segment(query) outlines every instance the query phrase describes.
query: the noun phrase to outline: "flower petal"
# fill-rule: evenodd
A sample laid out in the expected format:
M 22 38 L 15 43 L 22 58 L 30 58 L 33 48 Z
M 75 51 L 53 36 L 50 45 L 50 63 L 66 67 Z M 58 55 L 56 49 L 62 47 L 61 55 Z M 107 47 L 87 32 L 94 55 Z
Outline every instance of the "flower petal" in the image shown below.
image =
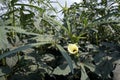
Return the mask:
M 68 51 L 70 54 L 74 54 L 78 53 L 78 46 L 75 44 L 69 44 L 68 47 Z

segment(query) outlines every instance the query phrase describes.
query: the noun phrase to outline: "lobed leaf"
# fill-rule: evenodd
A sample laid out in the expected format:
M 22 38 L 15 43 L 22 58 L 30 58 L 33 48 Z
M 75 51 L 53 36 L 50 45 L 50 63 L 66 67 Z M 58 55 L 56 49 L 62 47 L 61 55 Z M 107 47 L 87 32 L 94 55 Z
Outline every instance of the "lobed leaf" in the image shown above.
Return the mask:
M 64 65 L 61 65 L 54 69 L 53 74 L 60 75 L 68 75 L 70 73 L 70 69 L 68 65 L 62 64 Z

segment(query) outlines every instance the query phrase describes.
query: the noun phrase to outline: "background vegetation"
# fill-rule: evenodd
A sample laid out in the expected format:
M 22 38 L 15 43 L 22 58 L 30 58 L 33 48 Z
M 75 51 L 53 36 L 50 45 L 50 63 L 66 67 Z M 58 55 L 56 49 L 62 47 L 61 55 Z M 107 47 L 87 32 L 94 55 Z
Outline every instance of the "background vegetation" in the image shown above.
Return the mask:
M 119 61 L 120 57 L 120 0 L 100 0 L 98 3 L 98 0 L 85 0 L 81 3 L 75 3 L 68 7 L 66 3 L 63 7 L 58 1 L 54 2 L 47 0 L 26 0 L 22 2 L 22 0 L 4 0 L 0 3 L 1 5 L 0 12 L 2 12 L 0 15 L 0 80 L 49 80 L 47 79 L 56 80 L 95 80 L 112 80 L 114 76 L 114 70 Z M 78 44 L 79 50 L 78 55 L 71 55 L 67 50 L 67 45 L 73 43 Z M 61 11 L 59 11 L 52 6 L 52 3 L 57 4 L 61 7 Z M 57 15 L 60 12 L 62 12 L 63 18 Z

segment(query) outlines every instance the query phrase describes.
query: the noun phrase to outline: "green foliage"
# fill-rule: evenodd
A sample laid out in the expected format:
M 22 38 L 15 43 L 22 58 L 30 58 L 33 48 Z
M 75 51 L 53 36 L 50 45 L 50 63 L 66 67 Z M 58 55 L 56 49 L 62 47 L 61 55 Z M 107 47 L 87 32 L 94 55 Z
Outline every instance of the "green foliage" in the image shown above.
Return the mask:
M 68 75 L 69 72 L 70 74 L 70 70 L 68 65 L 62 64 L 64 65 L 61 65 L 54 69 L 53 74 L 60 75 Z M 63 74 L 63 72 L 64 72 L 64 73 Z
M 17 79 L 26 80 L 45 80 L 48 76 L 53 79 L 57 79 L 57 76 L 63 76 L 71 80 L 77 79 L 86 80 L 109 80 L 114 77 L 110 75 L 114 69 L 114 62 L 120 59 L 120 15 L 120 9 L 119 0 L 103 0 L 99 1 L 95 0 L 85 0 L 81 3 L 75 3 L 68 7 L 66 2 L 64 7 L 57 1 L 54 3 L 60 5 L 63 16 L 63 19 L 58 20 L 59 16 L 57 15 L 58 11 L 52 6 L 52 2 L 48 0 L 25 0 L 29 3 L 23 3 L 18 0 L 12 0 L 6 2 L 2 0 L 0 4 L 4 6 L 3 13 L 5 9 L 7 11 L 0 15 L 0 80 L 8 80 L 6 79 L 14 80 L 19 80 Z M 74 44 L 78 45 L 79 50 L 77 55 L 70 54 L 67 50 L 67 44 Z M 94 78 L 91 77 L 94 76 Z
M 0 46 L 1 44 L 0 49 L 7 49 L 8 45 L 9 46 L 7 38 L 7 33 L 6 35 L 7 32 L 3 26 L 1 26 L 0 29 Z
M 84 65 L 81 64 L 80 67 L 81 65 L 81 80 L 89 80 L 88 76 L 85 70 Z
M 61 53 L 67 61 L 69 65 L 72 72 L 73 73 L 74 73 L 73 68 L 72 61 L 68 54 L 62 47 L 63 46 L 57 45 L 56 45 L 60 51 Z
M 6 57 L 6 63 L 11 69 L 14 65 L 15 66 L 18 61 L 18 56 L 16 55 L 11 55 L 13 56 Z

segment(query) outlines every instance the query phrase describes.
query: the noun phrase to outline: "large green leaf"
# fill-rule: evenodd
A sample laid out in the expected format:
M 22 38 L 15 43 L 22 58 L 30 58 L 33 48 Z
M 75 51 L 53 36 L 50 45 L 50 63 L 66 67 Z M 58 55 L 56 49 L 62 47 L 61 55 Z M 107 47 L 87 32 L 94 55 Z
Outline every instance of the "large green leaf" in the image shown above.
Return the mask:
M 17 48 L 11 51 L 4 53 L 1 55 L 0 56 L 0 60 L 3 58 L 8 56 L 12 54 L 15 54 L 20 51 L 25 50 L 29 48 L 42 45 L 51 43 L 49 42 L 41 42 L 37 43 L 34 43 L 25 45 Z
M 58 45 L 56 45 L 58 49 L 59 49 L 61 53 L 68 63 L 69 66 L 72 72 L 73 73 L 74 73 L 72 61 L 70 57 L 67 52 L 66 52 L 62 46 L 57 44 Z
M 58 66 L 54 69 L 53 74 L 60 75 L 68 75 L 71 71 L 70 67 L 69 67 L 68 63 L 64 62 L 62 62 L 64 63 Z M 73 61 L 73 68 L 76 68 L 77 67 Z
M 11 29 L 18 33 L 29 35 L 36 35 L 36 36 L 40 34 L 29 32 L 28 32 L 25 30 L 19 27 L 16 27 L 6 26 L 7 29 Z
M 70 72 L 71 71 L 68 65 L 64 64 L 62 65 L 61 65 L 54 69 L 53 74 L 60 75 L 68 75 Z

